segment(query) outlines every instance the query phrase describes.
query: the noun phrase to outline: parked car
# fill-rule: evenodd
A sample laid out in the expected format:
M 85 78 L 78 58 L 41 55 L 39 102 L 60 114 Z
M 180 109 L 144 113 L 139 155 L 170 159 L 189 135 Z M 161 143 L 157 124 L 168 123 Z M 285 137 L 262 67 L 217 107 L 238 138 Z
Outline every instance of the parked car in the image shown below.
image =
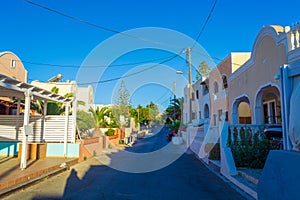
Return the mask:
M 272 140 L 274 143 L 278 148 L 279 149 L 283 149 L 283 137 L 282 126 L 270 126 L 264 129 L 265 138 L 269 140 Z
M 271 140 L 275 138 L 278 139 L 283 137 L 282 128 L 282 126 L 270 126 L 264 129 L 264 133 L 266 138 Z

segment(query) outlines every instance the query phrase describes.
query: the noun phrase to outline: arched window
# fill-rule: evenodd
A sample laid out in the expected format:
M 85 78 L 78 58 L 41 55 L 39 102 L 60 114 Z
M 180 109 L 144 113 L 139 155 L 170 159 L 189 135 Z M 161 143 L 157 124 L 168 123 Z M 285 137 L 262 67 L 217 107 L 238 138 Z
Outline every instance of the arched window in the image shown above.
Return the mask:
M 229 88 L 228 87 L 227 79 L 226 75 L 224 75 L 222 76 L 223 84 L 223 89 Z
M 218 83 L 215 81 L 213 85 L 213 94 L 219 93 L 218 92 Z

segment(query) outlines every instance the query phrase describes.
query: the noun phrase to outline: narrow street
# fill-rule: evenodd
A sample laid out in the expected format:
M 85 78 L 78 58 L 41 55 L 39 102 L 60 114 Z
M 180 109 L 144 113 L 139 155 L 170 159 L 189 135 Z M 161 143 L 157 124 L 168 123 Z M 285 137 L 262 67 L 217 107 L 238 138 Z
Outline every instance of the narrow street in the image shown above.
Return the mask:
M 197 159 L 192 155 L 188 154 L 184 154 L 170 165 L 156 171 L 145 173 L 129 173 L 116 170 L 102 164 L 96 159 L 90 159 L 73 167 L 68 171 L 42 181 L 32 186 L 16 192 L 4 198 L 5 199 L 71 199 L 165 199 L 243 199 L 243 197 L 210 171 Z M 139 140 L 129 151 L 142 153 L 156 150 L 167 144 L 165 136 L 167 129 L 163 128 L 159 133 L 152 137 Z

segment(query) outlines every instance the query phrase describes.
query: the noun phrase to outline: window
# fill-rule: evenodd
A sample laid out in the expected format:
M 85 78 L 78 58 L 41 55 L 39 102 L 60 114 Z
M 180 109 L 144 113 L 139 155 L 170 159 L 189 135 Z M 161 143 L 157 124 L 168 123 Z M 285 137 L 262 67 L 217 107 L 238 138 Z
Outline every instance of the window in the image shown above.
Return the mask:
M 12 59 L 11 62 L 11 68 L 14 69 L 16 68 L 16 60 Z
M 216 124 L 217 119 L 217 115 L 215 114 L 213 114 L 213 126 L 216 126 L 217 122 Z
M 224 74 L 222 77 L 223 83 L 223 89 L 229 88 L 228 87 L 227 78 Z
M 225 114 L 225 121 L 228 122 L 228 111 L 226 111 Z
M 271 101 L 264 102 L 263 105 L 263 109 L 264 119 L 265 117 L 264 122 L 264 123 L 268 124 L 272 124 L 277 123 L 276 109 L 276 105 L 275 100 L 269 100 Z
M 204 84 L 202 88 L 203 88 L 203 96 L 209 93 L 209 89 L 207 84 Z
M 195 119 L 196 119 L 196 113 L 194 112 L 192 112 L 192 120 Z
M 218 83 L 216 82 L 214 82 L 213 87 L 213 94 L 219 93 L 218 92 Z
M 218 112 L 218 120 L 221 121 L 222 111 L 222 109 L 219 109 Z
M 199 92 L 200 91 L 196 90 L 196 98 L 199 99 Z

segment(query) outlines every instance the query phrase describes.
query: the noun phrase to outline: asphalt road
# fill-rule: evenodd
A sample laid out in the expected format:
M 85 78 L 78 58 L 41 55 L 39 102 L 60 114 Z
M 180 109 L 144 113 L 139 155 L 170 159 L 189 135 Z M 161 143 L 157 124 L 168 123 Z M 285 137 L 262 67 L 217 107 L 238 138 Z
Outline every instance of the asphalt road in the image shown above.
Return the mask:
M 174 162 L 168 166 L 155 171 L 144 173 L 130 173 L 113 169 L 106 165 L 104 165 L 94 158 L 90 159 L 75 166 L 70 170 L 40 182 L 23 190 L 17 191 L 3 199 L 37 199 L 35 200 L 44 199 L 140 199 L 201 199 L 245 199 L 217 176 L 211 172 L 197 159 L 193 155 L 187 154 L 183 154 Z M 165 135 L 168 130 L 164 128 L 159 133 L 152 137 L 140 140 L 132 147 L 126 151 L 142 153 L 141 154 L 161 149 L 167 144 Z M 122 161 L 122 157 L 111 157 L 111 159 L 118 159 Z M 140 165 L 148 165 L 142 162 Z M 113 153 L 118 155 L 118 152 Z

